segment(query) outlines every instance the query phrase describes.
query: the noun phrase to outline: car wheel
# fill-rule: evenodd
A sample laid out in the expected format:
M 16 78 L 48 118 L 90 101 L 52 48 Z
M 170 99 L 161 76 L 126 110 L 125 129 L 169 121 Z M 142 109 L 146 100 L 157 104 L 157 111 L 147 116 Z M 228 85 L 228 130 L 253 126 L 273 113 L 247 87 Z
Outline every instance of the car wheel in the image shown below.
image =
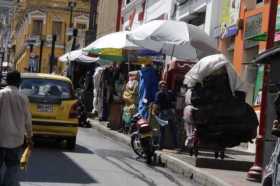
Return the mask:
M 76 145 L 76 137 L 74 137 L 72 138 L 67 140 L 67 148 L 70 150 L 74 150 Z

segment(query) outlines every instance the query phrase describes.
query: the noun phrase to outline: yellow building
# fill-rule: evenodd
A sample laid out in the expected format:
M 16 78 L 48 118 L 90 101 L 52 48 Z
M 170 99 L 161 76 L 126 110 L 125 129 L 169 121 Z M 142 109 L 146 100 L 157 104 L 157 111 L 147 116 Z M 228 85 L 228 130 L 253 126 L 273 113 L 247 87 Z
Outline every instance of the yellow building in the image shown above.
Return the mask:
M 43 41 L 41 66 L 40 71 L 44 73 L 49 73 L 52 41 L 53 35 L 57 36 L 54 55 L 55 57 L 59 57 L 69 50 L 69 45 L 71 45 L 68 33 L 73 33 L 69 30 L 70 24 L 70 15 L 69 0 L 20 0 L 18 3 L 17 8 L 12 21 L 12 43 L 14 47 L 14 62 L 17 70 L 23 72 L 31 69 L 39 72 L 40 47 L 43 39 Z M 76 5 L 73 9 L 72 19 L 73 27 L 78 29 L 77 44 L 81 47 L 83 47 L 85 42 L 85 31 L 88 29 L 89 19 L 90 0 L 76 0 Z M 54 71 L 61 73 L 64 65 L 59 62 L 54 62 L 53 67 Z

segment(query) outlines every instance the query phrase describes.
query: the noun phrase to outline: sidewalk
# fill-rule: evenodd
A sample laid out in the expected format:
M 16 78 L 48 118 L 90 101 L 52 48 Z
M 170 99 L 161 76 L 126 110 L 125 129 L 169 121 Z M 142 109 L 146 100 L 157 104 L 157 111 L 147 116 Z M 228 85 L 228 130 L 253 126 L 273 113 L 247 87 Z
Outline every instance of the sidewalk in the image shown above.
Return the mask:
M 246 180 L 246 173 L 250 167 L 253 163 L 254 159 L 254 155 L 249 153 L 243 152 L 234 149 L 230 149 L 225 152 L 226 156 L 224 160 L 216 159 L 214 157 L 213 152 L 208 152 L 204 151 L 200 152 L 198 158 L 191 157 L 188 153 L 181 153 L 174 150 L 164 150 L 156 152 L 158 161 L 162 163 L 168 168 L 174 172 L 181 174 L 193 180 L 200 185 L 209 186 L 261 186 L 261 183 L 250 182 Z M 121 133 L 109 129 L 106 122 L 101 122 L 94 120 L 90 120 L 92 127 L 99 131 L 105 135 L 110 137 L 115 140 L 126 144 L 130 146 L 130 137 Z

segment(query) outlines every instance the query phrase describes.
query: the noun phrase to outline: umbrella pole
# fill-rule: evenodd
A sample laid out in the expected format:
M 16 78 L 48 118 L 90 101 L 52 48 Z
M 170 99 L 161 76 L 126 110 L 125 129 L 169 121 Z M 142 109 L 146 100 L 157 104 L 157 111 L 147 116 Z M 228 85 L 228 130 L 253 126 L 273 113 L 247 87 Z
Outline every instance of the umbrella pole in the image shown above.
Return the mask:
M 166 82 L 167 81 L 168 75 L 168 65 L 165 59 L 165 65 L 164 69 L 165 67 L 165 72 L 166 72 L 163 78 Z M 173 47 L 171 55 L 171 62 L 174 54 L 174 53 L 176 45 L 173 45 Z
M 128 74 L 130 72 L 131 68 L 131 63 L 130 59 L 132 54 L 128 51 L 126 51 L 127 60 L 128 64 Z
M 173 57 L 176 45 L 173 45 L 173 51 L 172 49 L 171 60 Z
M 128 56 L 128 74 L 130 72 L 131 66 L 130 60 Z

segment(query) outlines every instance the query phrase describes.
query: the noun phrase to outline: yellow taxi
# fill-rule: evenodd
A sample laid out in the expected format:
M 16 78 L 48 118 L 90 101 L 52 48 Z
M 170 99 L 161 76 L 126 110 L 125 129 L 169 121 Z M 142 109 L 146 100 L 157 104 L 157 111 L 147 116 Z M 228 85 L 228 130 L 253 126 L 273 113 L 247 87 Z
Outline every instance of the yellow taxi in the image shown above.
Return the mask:
M 32 115 L 32 121 L 34 136 L 43 137 L 48 137 L 58 139 L 63 139 L 67 140 L 67 147 L 70 149 L 74 149 L 76 144 L 76 138 L 78 130 L 78 104 L 77 100 L 74 95 L 73 87 L 70 79 L 62 76 L 38 73 L 22 73 L 22 80 L 21 84 L 19 88 L 21 92 L 28 96 L 30 103 L 30 108 Z

